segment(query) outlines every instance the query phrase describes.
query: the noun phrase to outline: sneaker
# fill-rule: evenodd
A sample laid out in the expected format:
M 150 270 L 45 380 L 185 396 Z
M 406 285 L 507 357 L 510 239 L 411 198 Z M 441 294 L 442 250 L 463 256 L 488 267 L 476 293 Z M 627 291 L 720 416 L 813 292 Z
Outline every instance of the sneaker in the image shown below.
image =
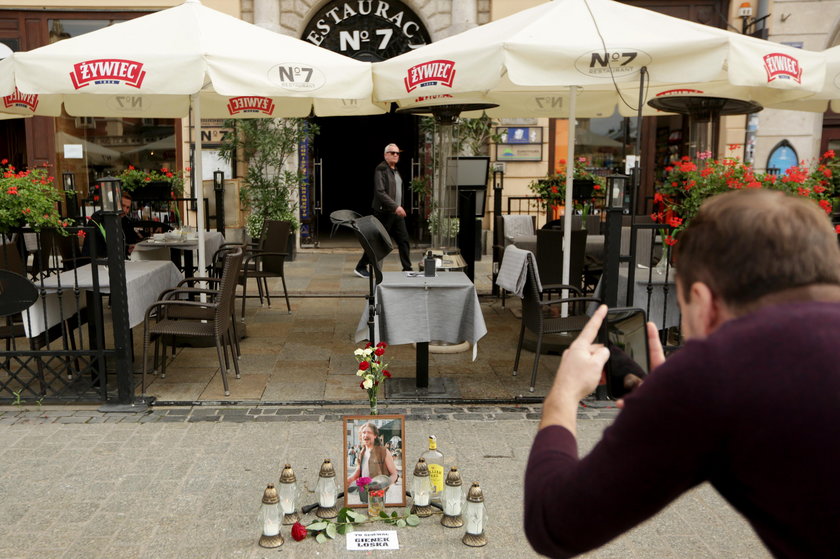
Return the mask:
M 354 273 L 359 277 L 364 278 L 368 278 L 370 277 L 370 273 L 365 269 L 360 269 L 356 268 L 358 269 L 354 269 Z

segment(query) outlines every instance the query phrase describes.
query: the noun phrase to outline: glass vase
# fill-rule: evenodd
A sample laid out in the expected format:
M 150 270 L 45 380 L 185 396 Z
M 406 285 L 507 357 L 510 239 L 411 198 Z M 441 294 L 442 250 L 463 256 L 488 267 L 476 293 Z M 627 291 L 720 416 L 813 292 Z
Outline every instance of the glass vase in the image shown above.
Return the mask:
M 374 518 L 380 516 L 380 512 L 384 512 L 384 490 L 380 490 L 378 491 L 370 491 L 368 499 L 368 516 Z
M 378 408 L 377 391 L 376 387 L 375 387 L 368 390 L 369 403 L 370 409 L 370 415 L 378 415 Z

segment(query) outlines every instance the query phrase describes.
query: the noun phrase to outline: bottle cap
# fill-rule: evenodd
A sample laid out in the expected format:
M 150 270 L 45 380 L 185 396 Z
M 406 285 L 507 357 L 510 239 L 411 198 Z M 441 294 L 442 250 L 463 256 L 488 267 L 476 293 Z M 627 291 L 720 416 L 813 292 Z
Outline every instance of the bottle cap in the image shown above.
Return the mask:
M 429 438 L 429 448 L 432 449 L 436 449 L 436 436 L 432 435 L 430 435 Z

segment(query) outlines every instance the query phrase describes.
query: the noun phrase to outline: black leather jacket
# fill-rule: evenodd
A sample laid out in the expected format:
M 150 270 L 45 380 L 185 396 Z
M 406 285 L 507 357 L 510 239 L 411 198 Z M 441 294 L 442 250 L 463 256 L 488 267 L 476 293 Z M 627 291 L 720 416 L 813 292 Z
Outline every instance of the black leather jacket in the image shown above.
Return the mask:
M 395 175 L 398 171 L 396 169 L 392 170 L 384 160 L 375 168 L 374 175 L 374 195 L 372 203 L 373 210 L 394 213 L 398 206 L 396 202 L 396 180 Z M 404 194 L 402 199 L 405 200 Z

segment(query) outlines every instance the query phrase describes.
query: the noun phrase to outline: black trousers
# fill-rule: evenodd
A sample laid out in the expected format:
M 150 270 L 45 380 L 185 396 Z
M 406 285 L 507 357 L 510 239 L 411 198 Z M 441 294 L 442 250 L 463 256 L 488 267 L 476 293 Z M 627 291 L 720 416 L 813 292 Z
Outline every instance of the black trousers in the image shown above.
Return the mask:
M 410 242 L 405 219 L 392 212 L 375 211 L 374 215 L 383 225 L 397 246 L 403 271 L 408 271 L 412 269 L 412 265 L 410 257 Z M 356 269 L 366 269 L 369 262 L 366 254 L 363 254 L 356 266 Z

